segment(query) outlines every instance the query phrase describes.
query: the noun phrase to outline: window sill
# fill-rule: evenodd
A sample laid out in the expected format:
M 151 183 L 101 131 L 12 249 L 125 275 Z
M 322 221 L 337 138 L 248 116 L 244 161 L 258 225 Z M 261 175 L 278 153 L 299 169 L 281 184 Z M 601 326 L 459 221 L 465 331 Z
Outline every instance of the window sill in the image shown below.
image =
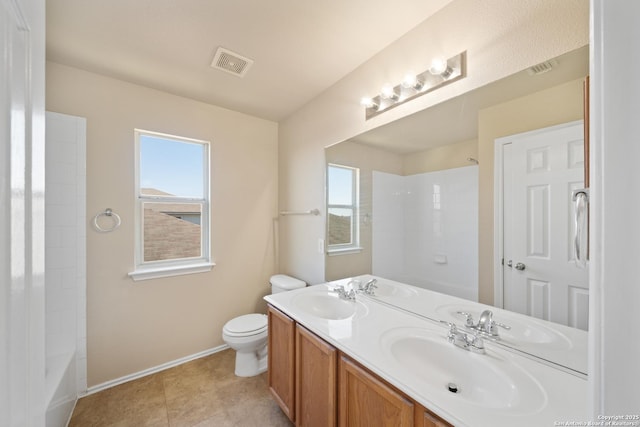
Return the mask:
M 146 280 L 160 278 L 206 272 L 211 270 L 215 263 L 205 262 L 207 263 L 201 263 L 188 265 L 164 267 L 149 268 L 141 269 L 128 273 L 129 277 L 136 281 Z
M 327 253 L 328 256 L 337 256 L 342 255 L 357 254 L 362 252 L 363 251 L 363 247 L 350 247 L 352 248 L 332 249 L 328 250 Z

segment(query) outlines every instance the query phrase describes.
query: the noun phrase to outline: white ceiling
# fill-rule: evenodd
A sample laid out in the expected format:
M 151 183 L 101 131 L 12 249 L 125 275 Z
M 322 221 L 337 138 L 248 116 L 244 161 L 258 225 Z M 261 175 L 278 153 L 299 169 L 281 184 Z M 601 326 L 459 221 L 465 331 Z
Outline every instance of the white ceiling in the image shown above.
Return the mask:
M 53 61 L 209 103 L 273 121 L 280 121 L 297 110 L 452 0 L 112 0 L 47 0 L 47 59 Z M 209 67 L 217 47 L 223 47 L 255 61 L 243 79 Z

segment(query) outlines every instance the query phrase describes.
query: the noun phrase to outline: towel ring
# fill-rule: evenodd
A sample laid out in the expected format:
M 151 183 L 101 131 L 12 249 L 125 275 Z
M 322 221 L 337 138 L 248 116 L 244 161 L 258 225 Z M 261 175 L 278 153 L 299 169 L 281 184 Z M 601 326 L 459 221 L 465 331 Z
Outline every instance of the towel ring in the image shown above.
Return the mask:
M 105 233 L 107 232 L 111 232 L 118 228 L 121 224 L 121 219 L 119 215 L 114 212 L 108 207 L 105 211 L 98 213 L 94 218 L 94 226 L 97 231 Z M 105 216 L 113 219 L 113 225 L 109 228 L 102 228 L 98 223 L 99 217 Z

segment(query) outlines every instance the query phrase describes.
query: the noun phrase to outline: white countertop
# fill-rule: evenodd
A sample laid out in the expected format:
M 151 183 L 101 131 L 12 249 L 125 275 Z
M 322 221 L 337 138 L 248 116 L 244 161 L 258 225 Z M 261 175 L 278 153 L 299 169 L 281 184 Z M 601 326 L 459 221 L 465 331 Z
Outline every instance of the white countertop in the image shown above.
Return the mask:
M 405 294 L 379 292 L 374 299 L 435 321 L 444 320 L 460 325 L 464 324 L 465 317 L 456 313 L 462 311 L 471 313 L 476 323 L 482 310 L 492 310 L 494 321 L 509 325 L 511 330 L 500 329 L 500 339 L 497 343 L 536 357 L 564 369 L 586 376 L 587 372 L 587 341 L 588 335 L 586 331 L 512 312 L 499 308 L 475 302 L 387 279 L 369 275 L 363 275 L 355 278 L 363 283 L 376 277 L 381 287 L 388 283 L 391 287 L 399 286 L 411 293 L 409 297 Z M 345 285 L 351 278 L 330 282 L 331 286 L 340 284 Z
M 411 330 L 422 331 L 440 336 L 446 344 L 448 327 L 422 317 L 390 306 L 360 294 L 357 295 L 355 315 L 339 320 L 329 320 L 314 316 L 294 302 L 301 294 L 313 292 L 326 292 L 345 280 L 315 286 L 266 296 L 265 300 L 323 339 L 351 357 L 412 398 L 455 426 L 463 427 L 504 426 L 553 426 L 554 422 L 583 421 L 587 418 L 587 382 L 585 378 L 520 355 L 485 339 L 486 354 L 475 354 L 462 349 L 457 349 L 467 354 L 469 363 L 473 364 L 475 359 L 480 367 L 484 358 L 492 358 L 499 366 L 501 360 L 526 373 L 530 381 L 537 383 L 541 392 L 534 403 L 513 401 L 506 405 L 480 404 L 464 397 L 464 393 L 456 394 L 447 391 L 446 384 L 436 389 L 421 380 L 421 376 L 433 374 L 410 369 L 394 360 L 385 341 L 385 337 Z M 457 304 L 459 299 L 439 294 L 442 302 Z M 522 410 L 514 409 L 523 404 L 532 407 Z

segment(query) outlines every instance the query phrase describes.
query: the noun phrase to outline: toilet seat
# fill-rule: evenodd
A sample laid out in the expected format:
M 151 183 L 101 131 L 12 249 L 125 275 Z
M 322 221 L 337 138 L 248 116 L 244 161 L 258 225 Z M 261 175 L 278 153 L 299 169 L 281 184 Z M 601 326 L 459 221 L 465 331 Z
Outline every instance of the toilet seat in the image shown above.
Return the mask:
M 264 314 L 259 314 L 255 313 L 240 316 L 230 320 L 223 326 L 223 333 L 230 337 L 243 337 L 261 334 L 267 331 L 267 316 Z

